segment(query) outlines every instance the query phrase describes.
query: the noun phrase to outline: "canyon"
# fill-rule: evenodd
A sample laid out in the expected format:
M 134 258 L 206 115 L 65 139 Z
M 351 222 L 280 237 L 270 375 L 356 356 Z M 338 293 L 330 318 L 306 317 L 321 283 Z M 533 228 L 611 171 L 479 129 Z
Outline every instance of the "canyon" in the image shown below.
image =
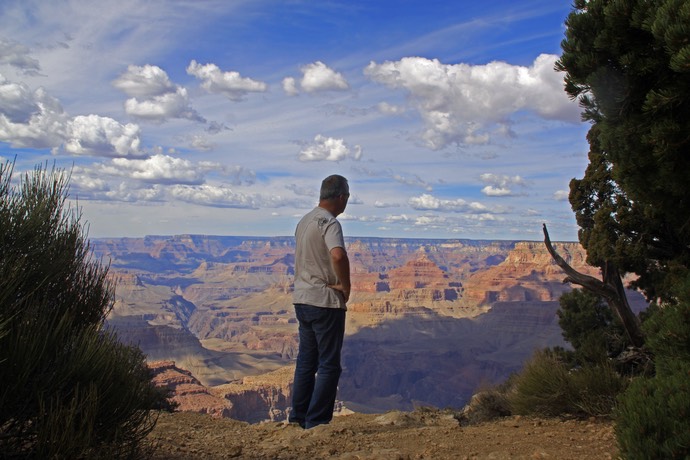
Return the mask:
M 346 242 L 351 264 L 353 291 L 348 307 L 342 374 L 338 396 L 338 413 L 381 413 L 393 410 L 409 411 L 422 407 L 461 408 L 479 388 L 501 382 L 519 370 L 536 349 L 565 345 L 557 322 L 558 297 L 572 288 L 562 282 L 564 276 L 540 241 L 443 240 L 386 238 L 347 238 Z M 290 237 L 259 237 L 181 235 L 98 239 L 90 241 L 95 256 L 110 265 L 110 276 L 115 288 L 115 302 L 107 323 L 123 342 L 139 346 L 146 355 L 159 384 L 170 387 L 181 409 L 247 421 L 284 420 L 290 403 L 292 372 L 297 351 L 297 324 L 291 304 L 294 240 Z M 599 270 L 587 265 L 585 251 L 577 243 L 563 242 L 553 244 L 570 266 L 595 277 Z M 646 307 L 643 297 L 634 291 L 628 293 L 636 312 Z

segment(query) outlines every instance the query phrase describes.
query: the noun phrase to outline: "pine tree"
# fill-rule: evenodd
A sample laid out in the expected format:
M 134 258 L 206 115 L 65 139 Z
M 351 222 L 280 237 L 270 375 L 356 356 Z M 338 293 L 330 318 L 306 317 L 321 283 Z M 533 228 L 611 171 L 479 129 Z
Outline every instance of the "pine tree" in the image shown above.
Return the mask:
M 571 181 L 570 201 L 580 227 L 579 240 L 587 250 L 589 263 L 600 267 L 606 260 L 622 271 L 636 273 L 639 277 L 633 284 L 643 290 L 649 298 L 673 301 L 672 287 L 688 275 L 690 264 L 690 194 L 687 187 L 690 174 L 690 3 L 682 0 L 576 0 L 574 11 L 568 16 L 566 37 L 562 44 L 563 52 L 556 69 L 566 72 L 566 90 L 572 98 L 578 98 L 584 110 L 583 118 L 593 124 L 588 134 L 590 163 L 583 178 Z

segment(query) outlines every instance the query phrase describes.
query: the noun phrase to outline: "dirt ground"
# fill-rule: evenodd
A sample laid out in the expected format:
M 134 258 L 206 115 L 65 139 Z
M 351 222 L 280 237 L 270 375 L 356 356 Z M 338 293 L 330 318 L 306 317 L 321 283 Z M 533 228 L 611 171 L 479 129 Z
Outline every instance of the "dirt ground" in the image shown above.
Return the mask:
M 611 421 L 594 419 L 584 420 L 538 419 L 516 416 L 474 426 L 461 426 L 452 415 L 443 411 L 421 410 L 413 412 L 393 412 L 375 415 L 357 414 L 335 417 L 331 424 L 304 430 L 298 426 L 275 422 L 252 424 L 226 419 L 213 419 L 206 415 L 181 412 L 161 415 L 156 427 L 149 437 L 156 447 L 153 459 L 345 459 L 349 460 L 478 459 L 618 459 L 618 451 Z

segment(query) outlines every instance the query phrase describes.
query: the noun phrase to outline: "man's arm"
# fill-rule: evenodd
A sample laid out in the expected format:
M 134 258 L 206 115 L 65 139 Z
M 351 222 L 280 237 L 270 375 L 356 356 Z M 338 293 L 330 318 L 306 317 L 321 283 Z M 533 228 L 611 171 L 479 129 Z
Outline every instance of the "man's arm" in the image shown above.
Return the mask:
M 334 247 L 330 252 L 332 262 L 335 273 L 341 283 L 335 285 L 328 286 L 342 292 L 346 303 L 349 300 L 351 288 L 350 275 L 350 267 L 348 255 L 344 248 L 340 247 Z

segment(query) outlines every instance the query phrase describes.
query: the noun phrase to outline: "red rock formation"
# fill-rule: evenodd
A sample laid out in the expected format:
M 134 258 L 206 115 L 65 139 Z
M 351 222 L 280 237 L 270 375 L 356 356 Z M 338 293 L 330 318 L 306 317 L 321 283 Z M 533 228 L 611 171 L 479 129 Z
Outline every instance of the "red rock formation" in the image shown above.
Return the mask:
M 228 414 L 229 418 L 251 422 L 257 422 L 267 420 L 275 421 L 287 419 L 287 408 L 291 403 L 291 395 L 294 370 L 294 366 L 286 366 L 275 371 L 257 376 L 246 376 L 239 382 L 216 386 L 211 389 L 213 394 L 230 402 L 232 406 Z
M 173 361 L 158 361 L 148 363 L 154 374 L 153 381 L 156 386 L 172 389 L 172 400 L 179 405 L 176 410 L 208 414 L 216 418 L 230 417 L 233 406 L 231 402 L 213 394 L 204 386 L 188 371 L 177 367 Z
M 358 273 L 353 273 L 353 299 L 349 305 L 350 310 L 354 313 L 376 314 L 382 317 L 410 314 L 414 315 L 429 309 L 434 310 L 439 302 L 450 303 L 457 301 L 462 295 L 462 283 L 431 260 L 424 250 L 420 250 L 403 266 L 391 269 L 386 274 Z
M 554 262 L 542 242 L 521 242 L 516 244 L 514 249 L 510 251 L 503 262 L 486 270 L 474 274 L 464 283 L 465 289 L 464 295 L 467 302 L 477 304 L 492 304 L 496 302 L 524 302 L 555 301 L 565 292 L 569 291 L 571 287 L 562 283 L 565 276 L 562 271 Z M 586 264 L 586 254 L 583 248 L 577 243 L 561 243 L 556 245 L 560 254 L 578 271 L 598 277 L 599 270 Z

